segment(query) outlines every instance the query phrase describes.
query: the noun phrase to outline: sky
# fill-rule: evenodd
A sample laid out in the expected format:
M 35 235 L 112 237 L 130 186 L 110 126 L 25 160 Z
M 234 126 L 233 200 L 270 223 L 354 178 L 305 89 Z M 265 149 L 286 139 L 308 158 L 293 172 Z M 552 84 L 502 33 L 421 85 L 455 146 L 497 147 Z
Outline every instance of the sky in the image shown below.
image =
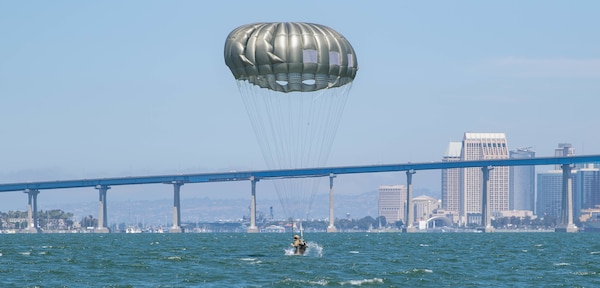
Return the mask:
M 572 143 L 576 154 L 600 154 L 600 40 L 598 36 L 600 1 L 457 1 L 388 1 L 378 5 L 371 1 L 308 1 L 179 1 L 0 1 L 0 183 L 266 169 L 263 159 L 233 76 L 223 61 L 223 47 L 228 33 L 240 25 L 256 22 L 309 22 L 327 25 L 344 35 L 356 50 L 359 68 L 326 166 L 361 165 L 440 161 L 450 141 L 461 141 L 465 132 L 506 133 L 509 149 L 532 147 L 539 156 L 552 156 L 558 143 Z M 357 194 L 377 190 L 379 185 L 406 184 L 403 172 L 382 174 L 342 175 L 336 179 L 336 193 Z M 219 184 L 195 184 L 182 187 L 182 197 L 247 197 L 249 182 Z M 112 187 L 108 200 L 172 198 L 172 187 L 161 185 Z M 97 201 L 97 192 L 91 188 L 41 192 L 39 206 L 77 201 Z M 438 170 L 413 175 L 413 187 L 439 193 L 441 176 Z M 26 194 L 13 192 L 0 194 L 0 211 L 26 209 Z

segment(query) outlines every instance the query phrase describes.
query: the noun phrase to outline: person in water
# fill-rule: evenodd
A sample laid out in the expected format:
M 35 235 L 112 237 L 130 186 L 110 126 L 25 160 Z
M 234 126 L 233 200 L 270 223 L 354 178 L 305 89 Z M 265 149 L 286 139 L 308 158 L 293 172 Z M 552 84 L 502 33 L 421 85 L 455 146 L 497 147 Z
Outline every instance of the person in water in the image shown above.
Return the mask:
M 294 235 L 294 240 L 291 244 L 295 249 L 295 250 L 294 254 L 299 255 L 303 255 L 306 249 L 306 242 L 297 235 Z

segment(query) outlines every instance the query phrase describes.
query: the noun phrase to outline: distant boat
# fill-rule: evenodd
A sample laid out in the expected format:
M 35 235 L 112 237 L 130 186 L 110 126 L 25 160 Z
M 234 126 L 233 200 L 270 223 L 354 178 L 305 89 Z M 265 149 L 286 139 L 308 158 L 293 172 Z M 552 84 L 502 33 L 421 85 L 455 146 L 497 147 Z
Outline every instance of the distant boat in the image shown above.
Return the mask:
M 126 233 L 142 233 L 142 230 L 136 227 L 130 226 L 126 228 Z
M 587 232 L 600 232 L 600 220 L 596 220 L 598 219 L 596 218 L 592 219 L 587 220 L 589 221 L 583 222 L 582 221 L 583 226 L 583 230 Z
M 276 225 L 271 225 L 264 228 L 263 228 L 261 232 L 272 233 L 284 233 L 285 231 L 285 227 Z
M 590 232 L 600 232 L 600 209 L 597 207 L 594 208 L 582 210 L 584 216 L 587 216 L 585 220 L 585 221 L 582 222 L 583 226 L 583 231 Z

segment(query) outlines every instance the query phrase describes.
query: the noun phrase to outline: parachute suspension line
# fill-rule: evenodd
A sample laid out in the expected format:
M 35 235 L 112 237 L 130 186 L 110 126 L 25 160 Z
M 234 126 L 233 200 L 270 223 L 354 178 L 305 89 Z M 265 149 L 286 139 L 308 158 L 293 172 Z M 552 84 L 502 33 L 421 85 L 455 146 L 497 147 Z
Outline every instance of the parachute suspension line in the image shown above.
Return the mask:
M 318 135 L 323 135 L 322 140 L 318 146 L 319 147 L 312 147 L 315 148 L 315 153 L 318 153 L 318 164 L 323 165 L 325 164 L 329 156 L 331 149 L 342 115 L 342 113 L 347 102 L 348 96 L 347 98 L 348 93 L 351 88 L 351 83 L 347 85 L 333 89 L 322 90 L 315 100 L 315 101 L 323 98 L 328 101 L 319 107 L 324 109 L 314 110 L 321 114 L 317 117 L 310 117 L 313 119 L 318 118 L 320 123 L 329 123 L 329 125 L 323 125 L 319 127 L 324 131 L 319 132 Z M 312 205 L 321 180 L 320 177 L 318 181 L 314 181 L 310 196 L 308 209 L 306 212 L 306 219 L 312 210 Z M 324 92 L 328 90 L 333 93 L 331 95 L 323 96 Z
M 294 138 L 295 128 L 293 104 L 290 98 L 291 94 L 285 94 L 270 92 L 272 98 L 276 98 L 280 101 L 278 104 L 279 109 L 273 109 L 272 114 L 277 115 L 277 119 L 272 119 L 272 124 L 277 126 L 279 129 L 273 131 L 273 135 L 276 139 L 277 147 L 277 157 L 278 161 L 273 168 L 283 169 L 298 168 L 292 159 L 294 151 L 298 151 L 294 147 L 299 142 Z M 297 217 L 294 212 L 294 205 L 298 205 L 299 200 L 297 198 L 299 194 L 296 187 L 292 186 L 294 179 L 280 179 L 273 181 L 285 214 L 288 217 Z
M 259 145 L 266 163 L 269 169 L 291 169 L 315 167 L 325 165 L 328 158 L 347 99 L 350 84 L 335 88 L 303 93 L 299 92 L 283 93 L 261 88 L 246 81 L 237 81 L 238 86 Z M 308 219 L 321 182 L 319 177 L 305 179 L 278 179 L 273 182 L 286 217 L 304 217 Z
M 308 100 L 311 102 L 307 104 L 310 108 L 305 112 L 310 114 L 306 117 L 312 122 L 306 124 L 306 134 L 315 139 L 315 141 L 307 142 L 311 145 L 306 146 L 303 154 L 304 158 L 302 161 L 305 166 L 321 166 L 326 163 L 327 157 L 323 157 L 322 151 L 323 145 L 329 137 L 325 132 L 330 122 L 328 118 L 331 118 L 331 102 L 334 90 L 325 89 L 314 92 L 313 91 L 314 97 Z M 305 187 L 309 190 L 306 194 L 308 197 L 307 201 L 308 205 L 304 213 L 307 220 L 312 210 L 312 205 L 320 184 L 320 178 L 316 178 L 310 183 L 312 187 Z
M 269 111 L 273 110 L 270 106 L 269 99 L 265 96 L 262 95 L 261 91 L 246 81 L 237 81 L 240 92 L 246 108 L 251 123 L 259 145 L 268 168 L 275 169 L 274 163 L 278 156 L 273 153 L 278 151 L 273 147 L 276 147 L 276 143 L 272 142 L 272 137 L 273 133 L 269 133 L 270 128 L 268 124 L 272 122 Z
M 313 99 L 311 99 L 311 107 L 314 108 L 307 112 L 311 114 L 308 119 L 313 119 L 314 123 L 308 123 L 311 125 L 310 129 L 314 129 L 313 135 L 321 135 L 317 139 L 318 141 L 311 142 L 311 146 L 307 148 L 306 157 L 310 157 L 310 159 L 316 159 L 312 166 L 321 166 L 325 164 L 327 159 L 323 157 L 322 150 L 323 145 L 329 136 L 324 132 L 327 128 L 327 124 L 330 123 L 328 119 L 331 115 L 330 113 L 331 109 L 330 104 L 331 100 L 329 96 L 324 94 L 331 94 L 332 91 L 321 90 L 314 93 L 317 93 Z M 309 187 L 310 191 L 308 198 L 308 207 L 304 212 L 307 219 L 312 211 L 312 205 L 316 196 L 321 179 L 317 178 L 312 183 L 312 187 Z
M 256 88 L 256 86 L 246 81 L 237 81 L 239 90 L 245 105 L 251 123 L 264 159 L 269 169 L 279 169 L 284 168 L 283 163 L 285 160 L 280 147 L 285 147 L 281 139 L 288 139 L 285 135 L 286 131 L 289 131 L 289 127 L 284 127 L 277 129 L 275 123 L 289 123 L 281 118 L 287 114 L 275 108 L 278 104 L 278 99 L 271 94 L 269 90 Z M 286 216 L 290 215 L 286 207 L 289 207 L 290 203 L 284 202 L 284 199 L 289 199 L 289 195 L 283 195 L 280 193 L 289 193 L 275 180 L 274 184 Z
M 283 93 L 274 93 L 266 89 L 261 89 L 250 83 L 243 81 L 238 81 L 238 85 L 257 139 L 265 161 L 269 169 L 300 168 L 291 157 L 297 157 L 296 153 L 286 153 L 286 150 L 295 151 L 299 151 L 293 146 L 303 144 L 293 133 L 297 132 L 296 124 L 299 120 L 293 119 L 294 115 L 295 104 L 286 99 L 290 95 L 280 95 Z M 287 179 L 274 181 L 281 203 L 283 207 L 292 207 L 289 205 L 296 205 L 306 202 L 297 196 L 303 195 L 298 187 L 290 186 L 290 182 L 295 182 Z M 286 211 L 286 215 L 293 215 L 297 217 L 297 213 L 290 213 L 290 211 Z M 282 123 L 288 123 L 288 126 L 282 125 Z
M 276 162 L 281 156 L 281 151 L 278 149 L 279 145 L 276 137 L 279 132 L 274 124 L 279 121 L 277 112 L 278 99 L 271 96 L 268 90 L 253 88 L 257 92 L 253 95 L 257 102 L 262 102 L 258 105 L 265 107 L 266 111 L 262 112 L 261 119 L 261 128 L 263 131 L 263 135 L 264 139 L 268 139 L 268 143 L 264 143 L 267 149 L 268 157 L 272 157 L 265 159 L 270 169 L 278 168 Z
M 328 135 L 324 139 L 322 145 L 319 150 L 321 154 L 319 157 L 324 162 L 328 159 L 334 140 L 338 130 L 339 126 L 348 97 L 349 91 L 351 89 L 352 83 L 343 86 L 338 89 L 334 89 L 336 94 L 329 98 L 334 102 L 329 105 L 329 110 L 327 114 L 332 117 L 326 121 L 331 125 L 326 126 L 327 132 L 324 132 L 324 135 Z

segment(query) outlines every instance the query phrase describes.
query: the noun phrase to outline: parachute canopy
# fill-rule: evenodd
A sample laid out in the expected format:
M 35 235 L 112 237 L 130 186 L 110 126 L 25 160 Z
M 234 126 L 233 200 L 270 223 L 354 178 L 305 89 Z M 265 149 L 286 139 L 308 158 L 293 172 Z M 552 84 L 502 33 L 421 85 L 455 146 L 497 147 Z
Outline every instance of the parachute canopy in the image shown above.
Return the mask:
M 260 87 L 285 93 L 295 91 L 305 92 L 343 86 L 353 81 L 358 69 L 358 65 L 356 55 L 350 43 L 339 33 L 329 27 L 317 24 L 297 22 L 280 22 L 276 23 L 254 23 L 241 26 L 233 30 L 228 36 L 225 44 L 224 53 L 225 62 L 237 80 L 245 80 Z
M 269 169 L 289 169 L 315 167 L 322 167 L 326 162 L 358 67 L 355 53 L 349 42 L 341 35 L 329 27 L 316 24 L 283 22 L 285 23 L 257 23 L 245 25 L 237 28 L 228 35 L 224 50 L 225 62 L 233 73 L 265 161 Z M 286 216 L 291 218 L 308 217 L 321 178 L 274 179 L 273 182 Z

